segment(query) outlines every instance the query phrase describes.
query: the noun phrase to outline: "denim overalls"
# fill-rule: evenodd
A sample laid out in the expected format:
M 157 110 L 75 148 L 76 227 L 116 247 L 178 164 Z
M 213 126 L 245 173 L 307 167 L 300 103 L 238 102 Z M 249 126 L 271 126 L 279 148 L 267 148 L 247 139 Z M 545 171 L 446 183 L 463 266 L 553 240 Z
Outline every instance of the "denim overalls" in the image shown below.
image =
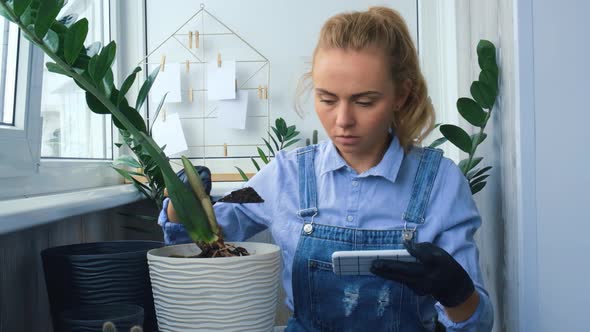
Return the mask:
M 312 145 L 298 151 L 299 188 L 300 206 L 299 217 L 303 219 L 304 223 L 293 262 L 292 282 L 294 302 L 294 315 L 289 321 L 286 332 L 311 331 L 401 331 L 405 332 L 428 331 L 421 320 L 418 310 L 418 296 L 404 285 L 374 276 L 339 276 L 332 272 L 331 256 L 334 251 L 353 250 L 403 249 L 403 240 L 415 241 L 416 227 L 424 222 L 424 215 L 442 156 L 441 150 L 426 148 L 415 148 L 422 155 L 412 188 L 412 195 L 405 213 L 401 216 L 406 223 L 405 229 L 389 230 L 368 230 L 338 227 L 319 224 L 313 220 L 321 213 L 317 204 L 317 197 L 314 161 L 316 147 Z

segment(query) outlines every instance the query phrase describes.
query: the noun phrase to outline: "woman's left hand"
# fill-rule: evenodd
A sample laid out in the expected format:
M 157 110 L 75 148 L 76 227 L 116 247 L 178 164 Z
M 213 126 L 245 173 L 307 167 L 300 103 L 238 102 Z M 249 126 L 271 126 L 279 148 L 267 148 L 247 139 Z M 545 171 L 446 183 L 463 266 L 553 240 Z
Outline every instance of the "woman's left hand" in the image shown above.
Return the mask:
M 475 291 L 473 281 L 460 264 L 447 252 L 434 244 L 426 242 L 416 244 L 405 241 L 404 245 L 410 254 L 419 260 L 415 263 L 381 259 L 374 261 L 371 268 L 372 273 L 383 278 L 403 283 L 420 295 L 431 295 L 444 306 L 450 308 L 458 306 L 465 302 Z

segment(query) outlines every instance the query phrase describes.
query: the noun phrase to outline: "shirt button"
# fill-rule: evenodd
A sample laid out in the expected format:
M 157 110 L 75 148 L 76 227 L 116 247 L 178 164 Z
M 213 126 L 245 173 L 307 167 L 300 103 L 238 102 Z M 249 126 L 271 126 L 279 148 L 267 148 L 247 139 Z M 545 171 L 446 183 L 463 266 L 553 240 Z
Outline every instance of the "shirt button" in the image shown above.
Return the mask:
M 347 221 L 350 222 L 352 222 L 354 220 L 354 216 L 350 215 L 347 216 Z
M 355 187 L 357 187 L 359 185 L 358 181 L 352 181 L 352 185 Z

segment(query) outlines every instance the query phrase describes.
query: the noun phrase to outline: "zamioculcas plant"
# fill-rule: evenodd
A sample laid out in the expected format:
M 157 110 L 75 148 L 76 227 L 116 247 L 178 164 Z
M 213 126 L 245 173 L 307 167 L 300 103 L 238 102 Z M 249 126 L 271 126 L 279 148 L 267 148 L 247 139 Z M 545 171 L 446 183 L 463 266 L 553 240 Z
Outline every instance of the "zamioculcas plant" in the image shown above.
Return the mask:
M 264 164 L 268 164 L 271 159 L 275 157 L 275 151 L 277 152 L 290 146 L 291 146 L 301 140 L 297 137 L 299 133 L 296 129 L 296 125 L 288 126 L 283 118 L 277 118 L 275 121 L 275 126 L 271 126 L 273 132 L 276 136 L 276 139 L 270 131 L 268 134 L 274 145 L 274 150 L 268 139 L 262 138 L 268 149 L 270 154 L 268 157 L 264 152 L 259 146 L 257 149 L 258 155 Z M 238 170 L 243 180 L 248 181 L 248 177 L 242 169 L 236 166 L 235 168 Z M 260 167 L 254 158 L 250 158 L 257 171 L 260 171 Z
M 457 109 L 461 116 L 472 125 L 479 128 L 479 132 L 470 135 L 460 127 L 449 124 L 440 125 L 439 129 L 444 137 L 435 140 L 430 146 L 435 147 L 448 141 L 469 155 L 459 162 L 459 167 L 469 182 L 472 195 L 484 189 L 488 176 L 487 172 L 491 170 L 491 166 L 476 168 L 484 158 L 476 156 L 477 147 L 488 137 L 484 130 L 491 116 L 494 104 L 498 95 L 498 78 L 499 72 L 496 60 L 496 48 L 490 41 L 482 40 L 477 45 L 478 62 L 481 70 L 479 79 L 471 84 L 470 91 L 473 98 L 459 98 L 457 102 Z
M 133 106 L 129 102 L 126 96 L 133 84 L 141 67 L 136 67 L 119 88 L 115 87 L 112 67 L 116 56 L 116 44 L 113 40 L 99 50 L 95 47 L 85 48 L 85 42 L 88 32 L 88 19 L 57 21 L 59 14 L 64 5 L 64 0 L 0 0 L 0 14 L 19 27 L 26 38 L 33 44 L 40 48 L 53 61 L 46 64 L 49 71 L 70 77 L 85 92 L 87 104 L 92 112 L 99 114 L 112 115 L 113 124 L 123 133 L 123 138 L 145 163 L 145 172 L 163 180 L 176 211 L 191 238 L 202 250 L 204 256 L 224 256 L 241 255 L 242 251 L 226 249 L 221 230 L 215 220 L 210 200 L 202 198 L 205 194 L 200 186 L 199 176 L 188 159 L 182 156 L 182 162 L 191 181 L 193 192 L 186 188 L 176 175 L 161 147 L 153 140 L 139 111 L 146 100 L 148 93 L 158 74 L 159 68 L 154 70 L 143 84 Z M 161 108 L 163 101 L 158 105 L 157 112 Z M 160 181 L 159 190 L 163 187 Z

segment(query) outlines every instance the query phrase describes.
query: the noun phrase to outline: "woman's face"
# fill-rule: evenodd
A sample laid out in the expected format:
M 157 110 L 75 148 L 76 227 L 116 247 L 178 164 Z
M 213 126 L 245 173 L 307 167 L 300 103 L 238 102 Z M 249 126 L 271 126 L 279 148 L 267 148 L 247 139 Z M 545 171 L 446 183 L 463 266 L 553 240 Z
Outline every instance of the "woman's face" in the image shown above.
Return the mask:
M 393 119 L 393 110 L 400 100 L 396 96 L 394 83 L 390 75 L 390 66 L 385 55 L 377 49 L 369 49 L 361 51 L 335 49 L 319 49 L 315 57 L 312 76 L 314 86 L 315 108 L 319 118 L 327 133 L 345 160 L 374 160 L 379 161 L 388 143 L 388 132 Z

